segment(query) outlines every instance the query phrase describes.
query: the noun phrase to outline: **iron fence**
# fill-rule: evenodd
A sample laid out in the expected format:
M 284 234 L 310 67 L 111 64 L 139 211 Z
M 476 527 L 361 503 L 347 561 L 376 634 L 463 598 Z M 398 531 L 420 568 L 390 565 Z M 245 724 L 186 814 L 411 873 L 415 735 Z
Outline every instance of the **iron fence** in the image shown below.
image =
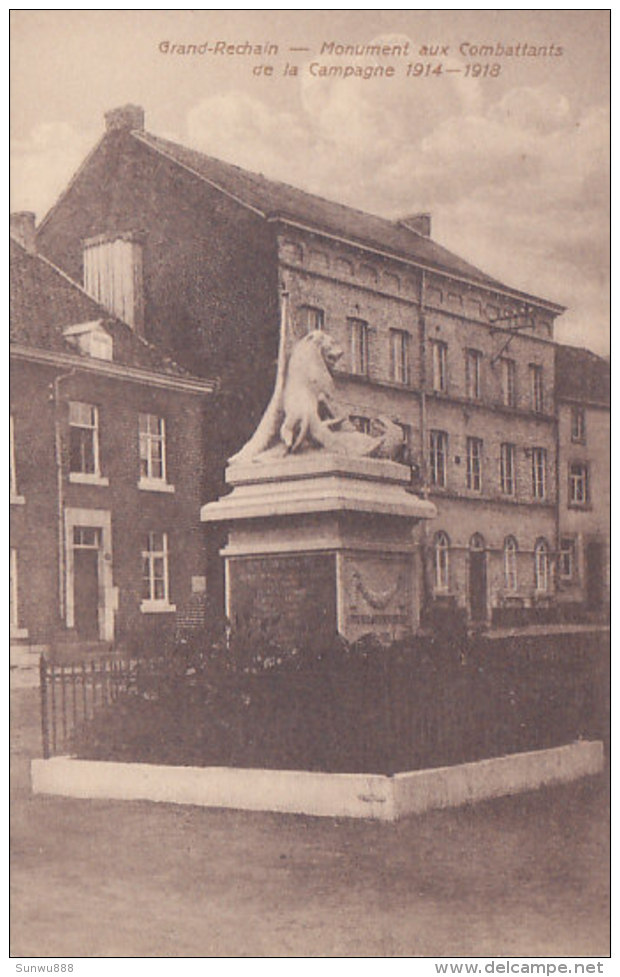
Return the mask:
M 417 639 L 409 646 L 363 654 L 327 655 L 300 668 L 232 669 L 226 661 L 188 662 L 181 658 L 123 659 L 64 665 L 41 661 L 41 709 L 44 756 L 80 749 L 100 758 L 197 765 L 219 765 L 387 773 L 460 763 L 499 755 L 558 746 L 582 738 L 609 738 L 609 656 L 607 635 L 593 632 L 490 640 L 479 636 L 456 649 L 444 640 Z
M 158 666 L 157 660 L 122 659 L 118 658 L 86 661 L 75 663 L 55 663 L 41 656 L 39 665 L 40 683 L 42 749 L 44 758 L 72 751 L 76 734 L 84 724 L 93 720 L 102 707 L 109 706 L 122 694 L 137 688 L 139 676 L 146 671 L 155 671 Z

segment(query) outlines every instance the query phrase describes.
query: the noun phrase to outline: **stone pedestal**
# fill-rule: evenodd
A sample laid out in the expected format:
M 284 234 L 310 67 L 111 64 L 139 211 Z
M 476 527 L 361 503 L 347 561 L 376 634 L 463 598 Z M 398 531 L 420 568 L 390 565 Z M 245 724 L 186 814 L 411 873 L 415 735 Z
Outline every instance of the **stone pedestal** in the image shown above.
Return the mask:
M 227 612 L 230 619 L 269 623 L 285 642 L 324 623 L 334 628 L 350 641 L 372 632 L 386 642 L 405 636 L 418 626 L 421 594 L 421 575 L 415 525 L 435 515 L 435 506 L 408 492 L 409 468 L 391 461 L 341 457 L 320 452 L 310 452 L 268 464 L 250 463 L 230 466 L 226 474 L 232 493 L 202 507 L 201 521 L 222 523 L 228 526 L 228 543 L 221 552 L 225 560 Z

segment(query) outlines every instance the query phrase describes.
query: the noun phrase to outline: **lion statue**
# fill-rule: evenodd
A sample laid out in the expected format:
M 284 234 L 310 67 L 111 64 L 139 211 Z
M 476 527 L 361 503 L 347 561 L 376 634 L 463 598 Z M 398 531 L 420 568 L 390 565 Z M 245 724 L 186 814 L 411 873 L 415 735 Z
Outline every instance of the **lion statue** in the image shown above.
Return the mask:
M 273 396 L 254 435 L 241 450 L 229 460 L 230 464 L 248 461 L 265 461 L 308 450 L 319 449 L 355 457 L 395 457 L 402 444 L 402 433 L 397 424 L 385 417 L 374 419 L 371 426 L 375 436 L 358 431 L 349 420 L 346 411 L 338 406 L 332 373 L 343 352 L 332 337 L 322 330 L 314 330 L 295 343 L 290 354 L 285 370 L 279 369 Z

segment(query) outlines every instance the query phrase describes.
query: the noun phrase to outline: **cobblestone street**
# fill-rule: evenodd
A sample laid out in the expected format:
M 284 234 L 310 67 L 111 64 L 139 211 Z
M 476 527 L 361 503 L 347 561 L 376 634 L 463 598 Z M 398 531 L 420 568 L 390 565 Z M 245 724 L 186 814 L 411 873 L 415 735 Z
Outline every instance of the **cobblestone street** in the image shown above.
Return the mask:
M 450 811 L 435 812 L 394 825 L 212 810 L 141 802 L 83 801 L 30 794 L 27 761 L 39 752 L 37 690 L 13 692 L 12 954 L 19 956 L 313 956 L 606 955 L 608 951 L 608 846 L 607 791 L 603 778 Z

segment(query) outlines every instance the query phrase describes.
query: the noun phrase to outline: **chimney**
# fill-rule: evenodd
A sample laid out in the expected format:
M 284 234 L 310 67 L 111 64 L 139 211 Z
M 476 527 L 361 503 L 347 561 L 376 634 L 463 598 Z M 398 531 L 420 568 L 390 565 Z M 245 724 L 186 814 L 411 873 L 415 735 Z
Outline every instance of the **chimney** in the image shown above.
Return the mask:
M 113 109 L 105 113 L 105 122 L 107 131 L 114 130 L 137 130 L 144 131 L 145 117 L 144 109 L 140 106 L 128 104 L 127 105 Z
M 35 213 L 30 211 L 15 212 L 10 214 L 10 233 L 29 253 L 35 253 L 36 249 L 35 232 Z
M 417 213 L 398 220 L 398 224 L 423 236 L 427 237 L 431 236 L 431 213 Z

